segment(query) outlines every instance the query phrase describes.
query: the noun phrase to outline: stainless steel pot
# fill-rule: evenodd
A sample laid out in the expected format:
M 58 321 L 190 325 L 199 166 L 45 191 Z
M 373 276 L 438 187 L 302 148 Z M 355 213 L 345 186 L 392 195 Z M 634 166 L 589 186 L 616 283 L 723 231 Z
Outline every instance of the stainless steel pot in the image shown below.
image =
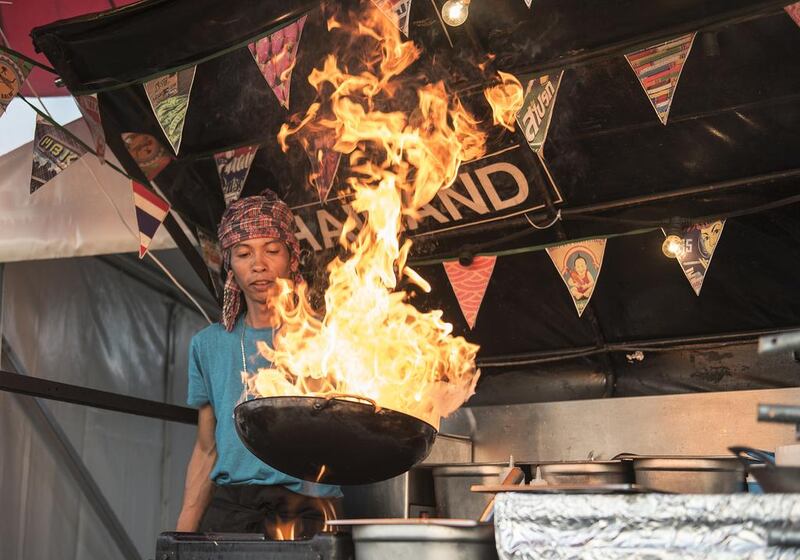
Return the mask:
M 385 519 L 381 520 L 342 520 L 342 524 L 351 525 L 356 558 L 360 560 L 494 560 L 498 558 L 495 546 L 494 529 L 492 523 L 480 523 L 463 520 L 400 520 Z
M 609 461 L 582 461 L 545 464 L 539 466 L 540 475 L 548 484 L 559 485 L 589 486 L 633 483 L 633 477 L 630 462 L 617 460 Z
M 443 518 L 478 519 L 492 498 L 491 495 L 471 492 L 471 486 L 500 482 L 499 477 L 505 467 L 501 465 L 485 465 L 463 464 L 436 467 L 432 468 L 437 516 Z
M 633 463 L 636 484 L 656 491 L 676 493 L 707 494 L 725 494 L 741 492 L 745 490 L 745 475 L 743 467 L 735 457 L 690 457 L 672 456 L 661 457 L 634 458 Z

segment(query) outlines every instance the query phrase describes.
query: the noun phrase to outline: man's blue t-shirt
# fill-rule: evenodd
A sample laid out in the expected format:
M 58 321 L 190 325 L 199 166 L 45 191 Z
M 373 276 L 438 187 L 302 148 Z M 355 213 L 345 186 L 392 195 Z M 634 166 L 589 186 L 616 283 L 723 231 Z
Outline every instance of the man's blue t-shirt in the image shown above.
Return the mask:
M 281 485 L 294 492 L 315 497 L 337 497 L 342 495 L 338 486 L 311 483 L 289 476 L 266 465 L 246 449 L 236 433 L 233 412 L 243 395 L 244 387 L 241 376 L 242 364 L 241 343 L 242 329 L 244 329 L 245 352 L 248 372 L 255 373 L 258 368 L 270 366 L 269 362 L 257 352 L 256 341 L 260 340 L 272 344 L 272 328 L 257 329 L 246 326 L 241 316 L 232 332 L 228 333 L 220 323 L 214 323 L 196 334 L 191 340 L 189 359 L 189 381 L 187 402 L 190 406 L 198 407 L 211 402 L 216 418 L 216 431 L 217 460 L 209 477 L 218 485 L 245 484 Z

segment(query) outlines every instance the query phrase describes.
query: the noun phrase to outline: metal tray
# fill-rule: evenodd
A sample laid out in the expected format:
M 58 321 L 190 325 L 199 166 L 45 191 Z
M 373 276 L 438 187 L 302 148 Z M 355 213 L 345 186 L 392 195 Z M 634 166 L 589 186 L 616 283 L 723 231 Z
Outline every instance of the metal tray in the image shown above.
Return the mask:
M 471 491 L 476 492 L 494 493 L 505 492 L 523 493 L 544 494 L 625 494 L 648 493 L 653 491 L 636 484 L 624 483 L 626 484 L 590 485 L 522 485 L 518 486 L 498 485 L 475 485 L 471 487 Z

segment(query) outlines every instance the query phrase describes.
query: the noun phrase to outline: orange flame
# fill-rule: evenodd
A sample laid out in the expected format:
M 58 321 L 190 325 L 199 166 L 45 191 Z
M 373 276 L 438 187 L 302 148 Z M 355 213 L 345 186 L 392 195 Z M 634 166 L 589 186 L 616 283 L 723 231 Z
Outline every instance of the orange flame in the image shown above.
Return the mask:
M 319 532 L 330 532 L 329 521 L 337 519 L 335 506 L 331 500 L 319 498 L 311 499 L 294 495 L 287 502 L 288 511 L 286 520 L 279 515 L 267 519 L 264 528 L 265 534 L 269 539 L 277 541 L 290 541 L 310 538 Z M 306 513 L 306 518 L 298 515 L 301 509 Z M 309 510 L 314 510 L 316 514 L 308 517 Z
M 515 122 L 516 116 L 522 106 L 524 97 L 522 85 L 514 75 L 500 71 L 497 71 L 501 79 L 501 84 L 484 89 L 484 95 L 492 108 L 493 112 L 493 123 L 504 127 L 513 132 L 515 127 Z
M 478 346 L 452 334 L 452 325 L 443 320 L 441 309 L 423 313 L 407 302 L 407 293 L 397 285 L 404 278 L 429 292 L 431 286 L 406 264 L 412 241 L 399 242 L 404 218 L 418 218 L 420 209 L 454 181 L 460 164 L 484 154 L 485 135 L 477 127 L 478 122 L 440 82 L 428 83 L 421 79 L 400 77 L 421 56 L 413 42 L 403 41 L 397 28 L 375 8 L 353 15 L 350 22 L 330 20 L 327 26 L 348 38 L 343 61 L 332 54 L 307 78 L 322 100 L 313 104 L 294 126 L 284 125 L 277 137 L 285 152 L 293 135 L 306 147 L 305 136 L 324 128 L 335 133 L 335 150 L 348 155 L 351 174 L 345 181 L 353 196 L 352 207 L 356 214 L 348 216 L 339 240 L 349 256 L 335 259 L 328 266 L 329 286 L 325 294 L 325 316 L 319 317 L 309 305 L 305 285 L 293 288 L 283 280 L 274 310 L 282 326 L 275 334 L 274 349 L 263 343 L 258 349 L 274 366 L 248 378 L 248 391 L 261 396 L 346 394 L 365 397 L 384 407 L 415 416 L 438 428 L 440 419 L 456 410 L 473 393 L 479 374 L 474 363 Z M 357 215 L 365 217 L 361 225 Z

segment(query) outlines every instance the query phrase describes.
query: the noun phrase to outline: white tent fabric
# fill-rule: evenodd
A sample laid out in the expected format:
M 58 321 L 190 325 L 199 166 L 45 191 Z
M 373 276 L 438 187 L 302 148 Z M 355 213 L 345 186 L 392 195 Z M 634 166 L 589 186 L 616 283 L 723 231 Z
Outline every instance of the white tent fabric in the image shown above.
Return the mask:
M 130 180 L 106 165 L 101 165 L 95 155 L 87 154 L 33 194 L 29 194 L 33 145 L 32 141 L 0 158 L 0 262 L 7 262 L 131 252 L 138 251 L 139 242 Z M 150 246 L 152 250 L 174 248 L 174 242 L 162 226 Z M 65 127 L 88 144 L 92 145 L 90 134 L 82 118 L 69 124 Z M 128 230 L 110 201 L 109 196 L 132 231 Z M 107 150 L 108 161 L 118 164 L 113 155 Z

